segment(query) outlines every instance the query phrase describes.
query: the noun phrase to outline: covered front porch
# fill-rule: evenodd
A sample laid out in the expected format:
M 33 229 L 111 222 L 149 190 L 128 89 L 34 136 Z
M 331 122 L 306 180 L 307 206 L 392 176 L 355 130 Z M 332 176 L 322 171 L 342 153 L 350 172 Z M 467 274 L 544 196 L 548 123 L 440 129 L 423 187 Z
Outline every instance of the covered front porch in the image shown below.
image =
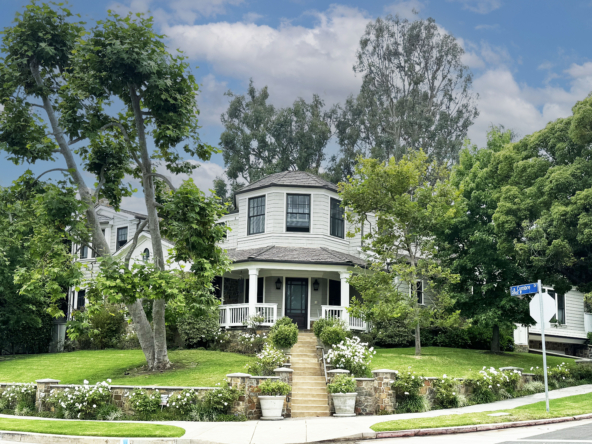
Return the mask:
M 224 328 L 244 327 L 251 316 L 261 316 L 263 320 L 262 325 L 270 327 L 280 318 L 286 316 L 292 319 L 302 329 L 310 329 L 313 322 L 322 318 L 341 318 L 351 330 L 365 331 L 367 327 L 363 320 L 349 316 L 346 309 L 357 292 L 346 282 L 353 267 L 317 264 L 267 263 L 239 263 L 233 265 L 233 269 L 218 280 L 219 295 L 222 302 L 219 308 L 219 325 Z

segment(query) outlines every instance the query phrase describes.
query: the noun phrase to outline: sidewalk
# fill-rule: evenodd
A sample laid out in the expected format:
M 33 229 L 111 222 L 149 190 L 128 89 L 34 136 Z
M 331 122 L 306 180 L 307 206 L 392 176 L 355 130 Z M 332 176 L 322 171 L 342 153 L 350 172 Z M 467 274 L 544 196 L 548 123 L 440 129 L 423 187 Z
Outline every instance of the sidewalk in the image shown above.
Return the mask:
M 391 420 L 438 416 L 509 409 L 538 402 L 544 400 L 544 393 L 529 396 L 486 404 L 477 405 L 454 409 L 439 410 L 421 413 L 374 416 L 361 416 L 350 418 L 338 418 L 330 417 L 286 419 L 281 421 L 250 421 L 237 423 L 227 422 L 222 423 L 178 422 L 159 422 L 160 424 L 175 425 L 186 429 L 186 434 L 178 441 L 191 440 L 202 442 L 224 444 L 288 444 L 313 442 L 350 437 L 360 438 L 363 433 L 372 433 L 370 426 L 377 423 Z M 555 399 L 592 392 L 592 384 L 550 391 L 550 398 Z M 15 416 L 0 415 L 5 418 Z M 43 420 L 48 418 L 30 418 Z M 169 442 L 176 442 L 173 438 Z

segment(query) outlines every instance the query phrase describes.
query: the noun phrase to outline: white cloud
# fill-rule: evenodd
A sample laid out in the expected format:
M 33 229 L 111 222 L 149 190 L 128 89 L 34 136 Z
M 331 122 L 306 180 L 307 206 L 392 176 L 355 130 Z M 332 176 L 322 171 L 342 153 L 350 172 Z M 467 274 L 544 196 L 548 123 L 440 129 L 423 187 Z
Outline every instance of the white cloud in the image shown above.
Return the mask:
M 175 175 L 168 171 L 164 165 L 157 165 L 157 172 L 164 175 L 169 178 L 169 179 L 175 187 L 180 187 L 185 180 L 190 176 L 198 187 L 207 194 L 209 190 L 213 188 L 213 180 L 218 176 L 224 176 L 224 168 L 221 166 L 212 162 L 205 162 L 193 160 L 188 160 L 188 162 L 199 166 L 193 172 L 191 176 L 184 174 Z
M 400 0 L 384 7 L 384 11 L 391 14 L 396 15 L 404 19 L 413 19 L 417 17 L 414 11 L 419 12 L 424 7 L 424 3 L 418 0 Z
M 143 196 L 138 196 L 134 195 L 129 197 L 125 197 L 122 199 L 121 208 L 130 211 L 139 212 L 137 213 L 146 214 L 147 212 L 146 207 L 145 200 Z
M 228 108 L 228 98 L 223 94 L 229 90 L 226 82 L 218 81 L 213 74 L 208 74 L 200 80 L 200 93 L 198 97 L 198 103 L 200 111 L 199 121 L 202 126 L 207 125 L 212 126 L 217 125 L 221 125 L 220 118 L 221 114 Z
M 262 15 L 254 12 L 250 12 L 243 15 L 243 22 L 249 23 L 253 23 L 259 20 L 265 16 Z
M 565 70 L 570 76 L 576 78 L 587 77 L 592 76 L 592 62 L 587 62 L 582 65 L 572 64 L 569 69 Z
M 352 68 L 360 39 L 370 18 L 358 9 L 333 5 L 325 12 L 314 12 L 317 22 L 313 28 L 298 26 L 285 22 L 276 29 L 269 26 L 240 22 L 233 23 L 221 22 L 198 25 L 186 25 L 166 26 L 162 31 L 171 38 L 170 47 L 183 49 L 191 58 L 208 61 L 216 74 L 245 81 L 252 77 L 259 88 L 268 84 L 273 103 L 283 106 L 289 104 L 299 96 L 309 99 L 314 92 L 320 94 L 329 104 L 343 100 L 346 96 L 359 90 L 361 78 L 354 75 Z
M 544 62 L 540 64 L 537 68 L 539 70 L 549 70 L 553 68 L 554 66 L 553 62 L 545 61 Z
M 134 12 L 141 12 L 145 13 L 150 11 L 156 21 L 163 23 L 168 23 L 172 22 L 192 24 L 198 17 L 213 17 L 217 15 L 225 14 L 228 6 L 235 6 L 241 4 L 245 0 L 174 0 L 169 2 L 166 9 L 162 8 L 150 8 L 154 0 L 132 0 L 125 3 L 115 2 L 110 5 L 110 8 L 125 13 L 129 11 Z
M 463 9 L 467 9 L 473 12 L 481 14 L 486 14 L 495 10 L 501 7 L 501 0 L 447 0 L 450 1 L 457 2 L 463 4 Z

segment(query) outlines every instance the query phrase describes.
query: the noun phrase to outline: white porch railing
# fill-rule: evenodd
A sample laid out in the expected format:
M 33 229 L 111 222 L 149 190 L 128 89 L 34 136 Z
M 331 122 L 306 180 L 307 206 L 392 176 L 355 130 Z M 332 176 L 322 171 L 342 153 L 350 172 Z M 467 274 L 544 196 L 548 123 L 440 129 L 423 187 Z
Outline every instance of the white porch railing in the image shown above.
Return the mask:
M 260 303 L 256 304 L 254 313 L 249 313 L 249 304 L 239 304 L 219 305 L 219 323 L 221 327 L 227 327 L 244 326 L 248 321 L 249 317 L 254 316 L 261 316 L 265 319 L 261 325 L 266 326 L 272 326 L 277 320 L 277 304 L 263 304 Z
M 322 318 L 335 318 L 342 319 L 345 311 L 345 307 L 339 306 L 332 306 L 322 305 Z M 349 315 L 349 329 L 354 330 L 367 331 L 367 323 L 361 319 Z

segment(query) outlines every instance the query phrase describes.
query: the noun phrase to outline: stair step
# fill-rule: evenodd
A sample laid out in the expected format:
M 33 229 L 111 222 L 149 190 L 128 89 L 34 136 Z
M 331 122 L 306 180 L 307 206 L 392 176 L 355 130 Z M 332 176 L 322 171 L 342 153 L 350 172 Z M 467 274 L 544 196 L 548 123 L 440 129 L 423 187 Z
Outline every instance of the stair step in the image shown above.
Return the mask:
M 292 398 L 291 405 L 293 409 L 296 406 L 312 406 L 327 407 L 328 405 L 328 400 L 327 398 L 323 399 L 298 399 Z
M 291 415 L 292 418 L 296 418 L 317 417 L 329 417 L 331 416 L 330 412 L 317 412 L 313 414 L 314 413 L 302 412 L 292 412 Z
M 292 392 L 291 398 L 292 402 L 295 401 L 310 400 L 314 401 L 321 400 L 328 402 L 328 395 L 326 390 L 318 391 L 319 392 L 309 390 L 305 391 L 304 390 L 300 392 Z
M 326 390 L 326 385 L 324 381 L 318 382 L 310 381 L 312 382 L 294 382 L 293 384 L 293 388 L 301 388 L 305 389 L 314 388 L 322 388 Z
M 299 406 L 292 406 L 292 413 L 296 412 L 300 413 L 307 412 L 311 413 L 314 412 L 330 412 L 329 407 L 328 405 L 324 406 L 301 406 L 297 405 Z

